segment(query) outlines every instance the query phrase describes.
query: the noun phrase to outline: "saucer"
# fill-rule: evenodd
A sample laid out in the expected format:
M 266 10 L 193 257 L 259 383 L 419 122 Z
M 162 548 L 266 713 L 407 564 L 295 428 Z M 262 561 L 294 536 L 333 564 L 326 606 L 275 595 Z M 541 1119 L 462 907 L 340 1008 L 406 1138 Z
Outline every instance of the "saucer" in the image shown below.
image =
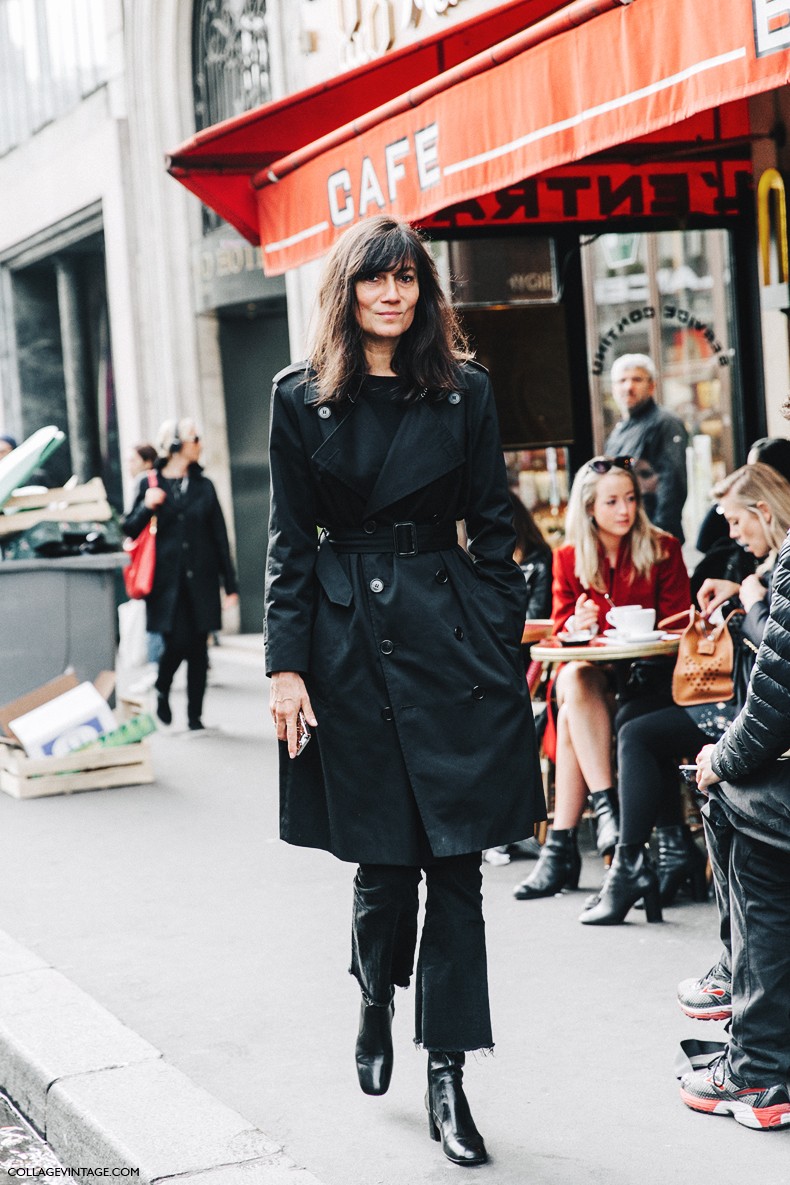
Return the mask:
M 656 641 L 662 639 L 664 635 L 662 630 L 655 630 L 639 634 L 632 634 L 624 635 L 613 629 L 609 629 L 604 632 L 604 636 L 610 641 L 622 644 L 641 644 Z
M 587 631 L 578 631 L 570 633 L 565 632 L 557 634 L 557 638 L 562 645 L 581 645 L 586 643 L 596 636 L 597 630 L 589 630 Z

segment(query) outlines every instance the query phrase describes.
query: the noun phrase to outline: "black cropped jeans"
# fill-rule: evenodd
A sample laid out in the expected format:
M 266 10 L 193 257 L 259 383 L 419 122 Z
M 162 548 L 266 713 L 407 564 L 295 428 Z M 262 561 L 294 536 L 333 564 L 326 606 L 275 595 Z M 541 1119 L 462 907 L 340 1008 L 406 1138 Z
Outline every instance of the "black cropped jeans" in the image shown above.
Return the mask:
M 429 1050 L 466 1051 L 492 1048 L 482 896 L 481 852 L 430 859 L 421 866 L 360 864 L 354 882 L 351 973 L 357 978 L 366 1002 L 386 1006 L 393 998 L 394 986 L 408 987 L 413 970 L 418 936 L 418 887 L 424 870 L 427 890 L 425 916 L 421 935 L 415 985 L 415 1043 Z

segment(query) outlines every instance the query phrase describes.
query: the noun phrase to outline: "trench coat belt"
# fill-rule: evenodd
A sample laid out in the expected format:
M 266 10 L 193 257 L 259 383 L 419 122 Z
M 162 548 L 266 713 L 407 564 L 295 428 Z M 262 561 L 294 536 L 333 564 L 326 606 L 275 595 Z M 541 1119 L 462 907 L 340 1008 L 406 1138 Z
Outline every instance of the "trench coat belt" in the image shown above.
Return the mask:
M 369 524 L 369 530 L 340 527 L 329 529 L 325 539 L 337 553 L 391 553 L 403 557 L 431 551 L 446 550 L 457 545 L 457 533 L 455 523 L 433 524 L 417 524 L 411 521 L 402 521 L 391 524 L 377 525 Z

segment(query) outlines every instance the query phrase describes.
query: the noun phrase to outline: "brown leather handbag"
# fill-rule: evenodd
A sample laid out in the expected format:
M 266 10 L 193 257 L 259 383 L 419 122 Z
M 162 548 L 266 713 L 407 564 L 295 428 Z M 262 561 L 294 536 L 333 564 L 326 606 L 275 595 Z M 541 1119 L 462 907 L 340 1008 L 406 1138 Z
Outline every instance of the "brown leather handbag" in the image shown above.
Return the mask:
M 659 623 L 659 628 L 668 630 L 685 619 L 687 623 L 681 634 L 679 648 L 672 680 L 672 694 L 675 703 L 682 707 L 729 701 L 734 695 L 733 667 L 734 663 L 734 646 L 728 623 L 734 616 L 743 614 L 743 609 L 735 609 L 722 621 L 713 627 L 692 604 L 689 610 L 672 616 Z

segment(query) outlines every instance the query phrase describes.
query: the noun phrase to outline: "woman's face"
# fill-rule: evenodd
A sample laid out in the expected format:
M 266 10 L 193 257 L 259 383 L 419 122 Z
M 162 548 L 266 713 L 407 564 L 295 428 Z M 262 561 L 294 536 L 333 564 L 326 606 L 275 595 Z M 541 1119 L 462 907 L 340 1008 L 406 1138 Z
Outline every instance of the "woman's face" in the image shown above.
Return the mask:
M 610 472 L 604 475 L 599 479 L 592 508 L 592 513 L 600 533 L 619 538 L 625 537 L 634 525 L 637 512 L 637 500 L 632 481 L 627 474 Z
M 768 554 L 770 547 L 766 526 L 771 520 L 771 511 L 765 503 L 758 503 L 757 508 L 749 508 L 739 504 L 733 496 L 725 496 L 719 504 L 721 510 L 728 524 L 730 537 L 760 560 Z
M 151 467 L 142 458 L 136 449 L 130 449 L 126 455 L 127 470 L 131 478 L 135 478 Z
M 396 342 L 409 328 L 413 322 L 415 309 L 419 296 L 419 287 L 416 268 L 410 264 L 358 280 L 354 285 L 357 304 L 356 315 L 366 341 L 370 343 Z

